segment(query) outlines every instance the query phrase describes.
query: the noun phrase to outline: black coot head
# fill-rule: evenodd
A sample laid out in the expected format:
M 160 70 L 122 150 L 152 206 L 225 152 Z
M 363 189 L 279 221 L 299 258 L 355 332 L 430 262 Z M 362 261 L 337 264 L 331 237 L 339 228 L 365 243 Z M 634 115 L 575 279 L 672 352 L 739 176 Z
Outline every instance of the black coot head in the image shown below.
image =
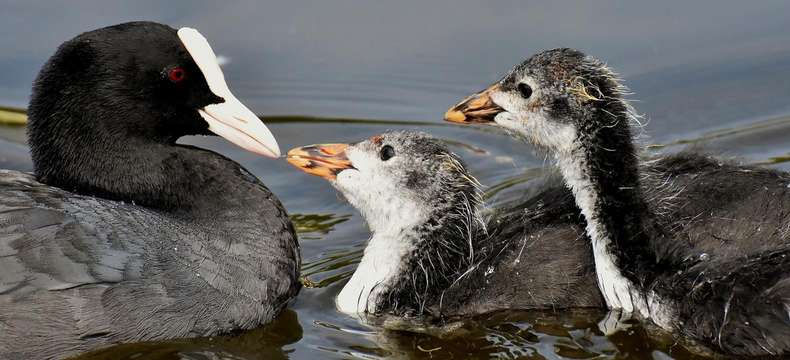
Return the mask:
M 215 133 L 248 150 L 267 156 L 279 156 L 279 148 L 273 136 L 256 115 L 235 98 L 228 88 L 211 47 L 203 36 L 194 29 L 184 28 L 177 30 L 165 25 L 148 22 L 133 22 L 108 27 L 84 33 L 62 44 L 44 66 L 35 82 L 29 109 L 28 134 L 37 175 L 43 180 L 56 177 L 77 177 L 99 173 L 101 168 L 112 168 L 112 154 L 133 152 L 161 145 L 173 145 L 180 136 Z
M 220 103 L 225 101 L 210 90 L 204 76 L 180 40 L 175 29 L 156 23 L 138 22 L 118 25 L 85 33 L 63 44 L 45 66 L 36 81 L 30 108 L 31 114 L 31 135 L 36 134 L 37 127 L 51 120 L 48 115 L 65 110 L 71 116 L 61 117 L 62 121 L 75 120 L 66 124 L 76 131 L 99 132 L 108 137 L 114 132 L 122 132 L 127 136 L 141 136 L 173 141 L 181 135 L 208 133 L 208 126 L 196 110 L 212 103 Z

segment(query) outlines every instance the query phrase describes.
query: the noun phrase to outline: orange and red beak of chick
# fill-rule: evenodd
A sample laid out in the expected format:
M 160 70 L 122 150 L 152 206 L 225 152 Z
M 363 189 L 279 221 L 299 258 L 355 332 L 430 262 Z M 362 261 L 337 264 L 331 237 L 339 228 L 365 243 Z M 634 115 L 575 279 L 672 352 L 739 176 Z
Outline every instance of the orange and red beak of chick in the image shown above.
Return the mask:
M 349 144 L 315 144 L 291 149 L 287 154 L 287 161 L 296 167 L 309 174 L 319 176 L 328 180 L 334 180 L 341 171 L 348 169 L 354 169 L 353 165 L 346 155 L 346 150 Z

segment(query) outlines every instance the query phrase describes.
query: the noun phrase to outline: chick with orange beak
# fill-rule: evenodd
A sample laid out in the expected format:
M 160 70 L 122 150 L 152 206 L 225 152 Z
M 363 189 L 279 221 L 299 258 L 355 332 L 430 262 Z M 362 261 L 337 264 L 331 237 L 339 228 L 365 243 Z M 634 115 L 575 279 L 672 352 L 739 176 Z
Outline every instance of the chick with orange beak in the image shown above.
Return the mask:
M 496 310 L 602 306 L 588 251 L 576 237 L 583 231 L 571 201 L 556 201 L 549 203 L 528 202 L 511 211 L 502 211 L 491 221 L 483 220 L 479 184 L 469 173 L 460 158 L 448 150 L 442 142 L 423 133 L 411 132 L 390 132 L 351 144 L 310 145 L 289 150 L 287 158 L 290 163 L 305 172 L 328 180 L 361 213 L 372 233 L 359 265 L 336 299 L 336 305 L 340 311 L 356 316 L 382 315 L 451 317 L 480 314 Z M 548 225 L 542 221 L 554 223 L 570 220 L 572 224 L 552 232 L 540 231 Z M 554 188 L 544 195 L 543 199 L 562 198 L 567 192 L 561 188 Z M 514 293 L 531 294 L 518 298 Z M 535 218 L 525 222 L 525 217 Z
M 469 97 L 446 112 L 445 120 L 458 123 L 487 123 L 507 129 L 523 137 L 552 156 L 587 223 L 586 230 L 592 249 L 599 286 L 608 307 L 618 312 L 649 321 L 664 329 L 728 355 L 765 357 L 790 355 L 790 232 L 776 229 L 787 229 L 790 222 L 790 173 L 730 163 L 702 154 L 687 152 L 652 161 L 647 166 L 640 162 L 638 145 L 633 141 L 634 124 L 640 125 L 629 102 L 624 97 L 627 91 L 615 74 L 601 61 L 574 49 L 552 49 L 535 55 L 516 66 L 502 79 L 483 91 Z

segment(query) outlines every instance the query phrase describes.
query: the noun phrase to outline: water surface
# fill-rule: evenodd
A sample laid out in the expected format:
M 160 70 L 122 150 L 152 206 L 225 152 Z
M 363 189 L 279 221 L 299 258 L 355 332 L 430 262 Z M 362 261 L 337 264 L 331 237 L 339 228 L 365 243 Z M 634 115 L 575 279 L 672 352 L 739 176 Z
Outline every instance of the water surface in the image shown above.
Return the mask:
M 790 6 L 784 1 L 712 1 L 688 3 L 677 0 L 644 4 L 609 1 L 555 1 L 541 5 L 509 0 L 492 3 L 453 0 L 370 2 L 344 1 L 236 2 L 228 4 L 194 1 L 107 3 L 103 1 L 74 1 L 57 5 L 41 1 L 7 1 L 0 16 L 0 106 L 25 107 L 32 81 L 39 67 L 61 42 L 85 30 L 124 21 L 145 19 L 198 28 L 227 61 L 224 66 L 229 84 L 239 98 L 264 117 L 284 150 L 309 143 L 355 141 L 389 129 L 418 129 L 448 140 L 487 188 L 492 206 L 521 194 L 545 163 L 528 147 L 490 128 L 459 127 L 439 122 L 444 111 L 463 96 L 499 78 L 512 65 L 540 49 L 566 46 L 579 48 L 607 61 L 634 91 L 635 107 L 647 116 L 644 144 L 665 144 L 650 151 L 674 151 L 689 146 L 702 147 L 719 155 L 790 170 Z M 305 275 L 319 287 L 304 289 L 289 311 L 268 327 L 233 336 L 152 344 L 126 345 L 96 354 L 92 358 L 212 359 L 419 358 L 624 358 L 687 359 L 696 357 L 672 340 L 650 335 L 639 325 L 606 338 L 597 328 L 603 312 L 505 313 L 477 318 L 455 337 L 387 332 L 368 327 L 334 310 L 333 300 L 358 261 L 369 234 L 359 216 L 324 180 L 303 174 L 284 162 L 257 157 L 216 138 L 192 138 L 184 140 L 228 155 L 256 174 L 279 196 L 293 217 L 300 232 Z M 0 168 L 31 169 L 23 128 L 4 126 L 0 128 Z

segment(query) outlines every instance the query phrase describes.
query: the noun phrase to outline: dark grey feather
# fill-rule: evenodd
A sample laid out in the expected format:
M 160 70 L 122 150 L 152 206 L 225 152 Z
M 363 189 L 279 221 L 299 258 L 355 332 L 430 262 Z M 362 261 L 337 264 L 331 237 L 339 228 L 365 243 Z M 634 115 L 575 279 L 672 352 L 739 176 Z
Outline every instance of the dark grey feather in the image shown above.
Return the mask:
M 37 183 L 30 174 L 0 170 L 0 272 L 0 353 L 9 359 L 58 358 L 112 343 L 210 335 L 241 329 L 249 329 L 269 321 L 283 309 L 296 292 L 299 262 L 298 247 L 287 219 L 275 216 L 283 210 L 273 203 L 262 209 L 260 221 L 254 226 L 235 226 L 245 223 L 241 217 L 234 224 L 222 221 L 191 222 L 165 213 L 130 204 L 73 194 Z

